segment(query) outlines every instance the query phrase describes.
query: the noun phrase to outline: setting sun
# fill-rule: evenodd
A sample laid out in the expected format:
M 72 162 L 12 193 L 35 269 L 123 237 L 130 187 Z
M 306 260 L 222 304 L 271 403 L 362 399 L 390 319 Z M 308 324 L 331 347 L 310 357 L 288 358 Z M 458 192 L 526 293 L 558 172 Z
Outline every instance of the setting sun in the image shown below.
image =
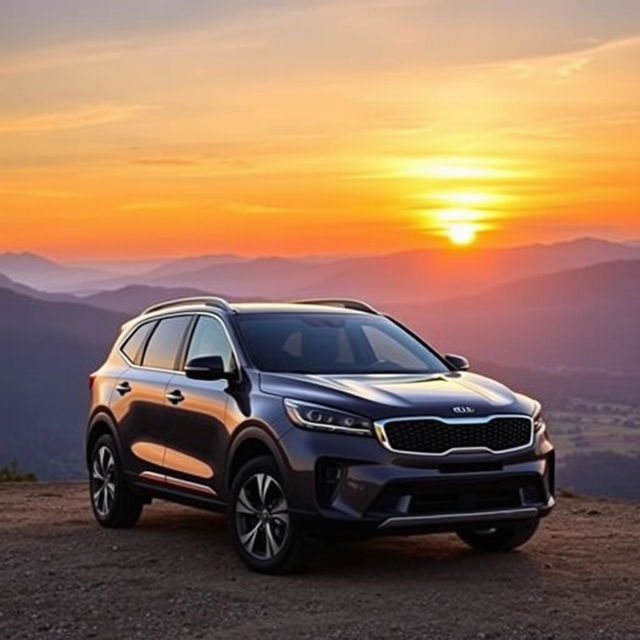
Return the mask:
M 475 240 L 476 234 L 476 228 L 474 224 L 470 223 L 456 223 L 449 226 L 446 232 L 451 242 L 457 245 L 466 245 L 470 244 Z
M 496 212 L 477 207 L 452 207 L 427 210 L 421 212 L 422 220 L 420 226 L 427 231 L 448 239 L 454 245 L 468 245 L 473 243 L 477 238 L 478 233 L 490 230 L 495 227 L 494 220 L 500 216 Z M 490 202 L 494 198 L 490 194 L 472 193 L 434 195 L 432 199 L 453 204 L 465 202 L 470 203 Z

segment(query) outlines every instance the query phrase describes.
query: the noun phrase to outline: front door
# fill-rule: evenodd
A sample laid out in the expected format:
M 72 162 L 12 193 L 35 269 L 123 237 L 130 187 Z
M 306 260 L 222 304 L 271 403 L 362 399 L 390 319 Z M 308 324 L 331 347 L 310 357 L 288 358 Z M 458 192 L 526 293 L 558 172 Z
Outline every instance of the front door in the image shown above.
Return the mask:
M 175 483 L 186 489 L 214 497 L 221 494 L 223 484 L 224 457 L 230 435 L 225 425 L 226 412 L 230 397 L 227 391 L 229 383 L 225 380 L 206 381 L 187 378 L 181 371 L 172 377 L 167 388 L 168 418 L 165 427 L 165 451 L 164 464 L 168 480 L 174 479 Z M 226 370 L 231 371 L 236 367 L 232 349 L 222 321 L 212 315 L 199 315 L 187 347 L 184 362 L 196 357 L 213 355 L 222 357 Z

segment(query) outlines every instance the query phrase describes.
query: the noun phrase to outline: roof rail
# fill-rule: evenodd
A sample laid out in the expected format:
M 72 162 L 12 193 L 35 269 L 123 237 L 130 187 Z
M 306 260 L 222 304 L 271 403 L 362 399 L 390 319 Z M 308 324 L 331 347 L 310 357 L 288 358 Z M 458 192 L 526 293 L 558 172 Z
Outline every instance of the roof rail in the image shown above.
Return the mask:
M 378 311 L 370 305 L 361 301 L 352 299 L 341 299 L 338 298 L 334 299 L 314 299 L 296 300 L 292 302 L 295 304 L 310 304 L 331 306 L 344 308 L 379 315 Z
M 225 299 L 218 297 L 210 296 L 204 297 L 189 297 L 176 299 L 167 301 L 153 305 L 144 310 L 141 315 L 145 315 L 167 308 L 176 306 L 197 305 L 201 305 L 215 307 L 230 312 L 234 311 Z

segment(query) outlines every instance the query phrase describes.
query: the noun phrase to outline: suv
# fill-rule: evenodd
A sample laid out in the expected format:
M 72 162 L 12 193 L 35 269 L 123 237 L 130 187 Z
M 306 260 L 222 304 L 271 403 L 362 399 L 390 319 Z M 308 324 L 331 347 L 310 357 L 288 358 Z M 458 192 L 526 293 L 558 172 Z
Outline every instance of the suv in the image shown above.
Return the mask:
M 92 509 L 99 524 L 108 527 L 134 526 L 144 506 L 155 497 L 228 513 L 231 539 L 241 559 L 254 571 L 280 574 L 299 565 L 309 540 L 452 531 L 473 548 L 484 551 L 510 550 L 528 541 L 554 505 L 554 454 L 538 402 L 483 376 L 468 372 L 468 360 L 456 355 L 443 356 L 394 319 L 361 302 L 349 300 L 311 300 L 288 303 L 229 303 L 217 297 L 180 299 L 153 306 L 125 325 L 105 363 L 90 376 L 91 406 L 86 442 Z

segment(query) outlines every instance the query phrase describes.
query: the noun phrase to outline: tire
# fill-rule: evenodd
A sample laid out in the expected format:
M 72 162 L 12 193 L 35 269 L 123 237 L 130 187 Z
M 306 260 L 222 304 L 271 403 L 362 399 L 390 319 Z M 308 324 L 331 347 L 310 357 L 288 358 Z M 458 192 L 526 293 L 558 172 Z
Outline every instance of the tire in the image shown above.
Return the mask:
M 143 502 L 141 498 L 131 492 L 125 481 L 124 474 L 114 439 L 111 435 L 102 435 L 95 443 L 91 452 L 89 474 L 90 501 L 95 518 L 100 525 L 109 528 L 123 528 L 133 526 L 139 520 L 143 506 Z
M 457 534 L 462 540 L 476 551 L 485 552 L 503 552 L 512 550 L 524 544 L 532 538 L 538 527 L 539 523 L 539 519 L 534 519 L 514 524 L 502 525 L 486 530 L 466 530 L 458 531 Z
M 307 544 L 302 533 L 289 513 L 285 489 L 279 470 L 273 458 L 269 456 L 261 456 L 250 461 L 243 466 L 233 480 L 230 492 L 228 512 L 230 537 L 236 551 L 244 563 L 251 569 L 259 573 L 274 574 L 282 574 L 294 571 L 301 567 L 304 561 Z

